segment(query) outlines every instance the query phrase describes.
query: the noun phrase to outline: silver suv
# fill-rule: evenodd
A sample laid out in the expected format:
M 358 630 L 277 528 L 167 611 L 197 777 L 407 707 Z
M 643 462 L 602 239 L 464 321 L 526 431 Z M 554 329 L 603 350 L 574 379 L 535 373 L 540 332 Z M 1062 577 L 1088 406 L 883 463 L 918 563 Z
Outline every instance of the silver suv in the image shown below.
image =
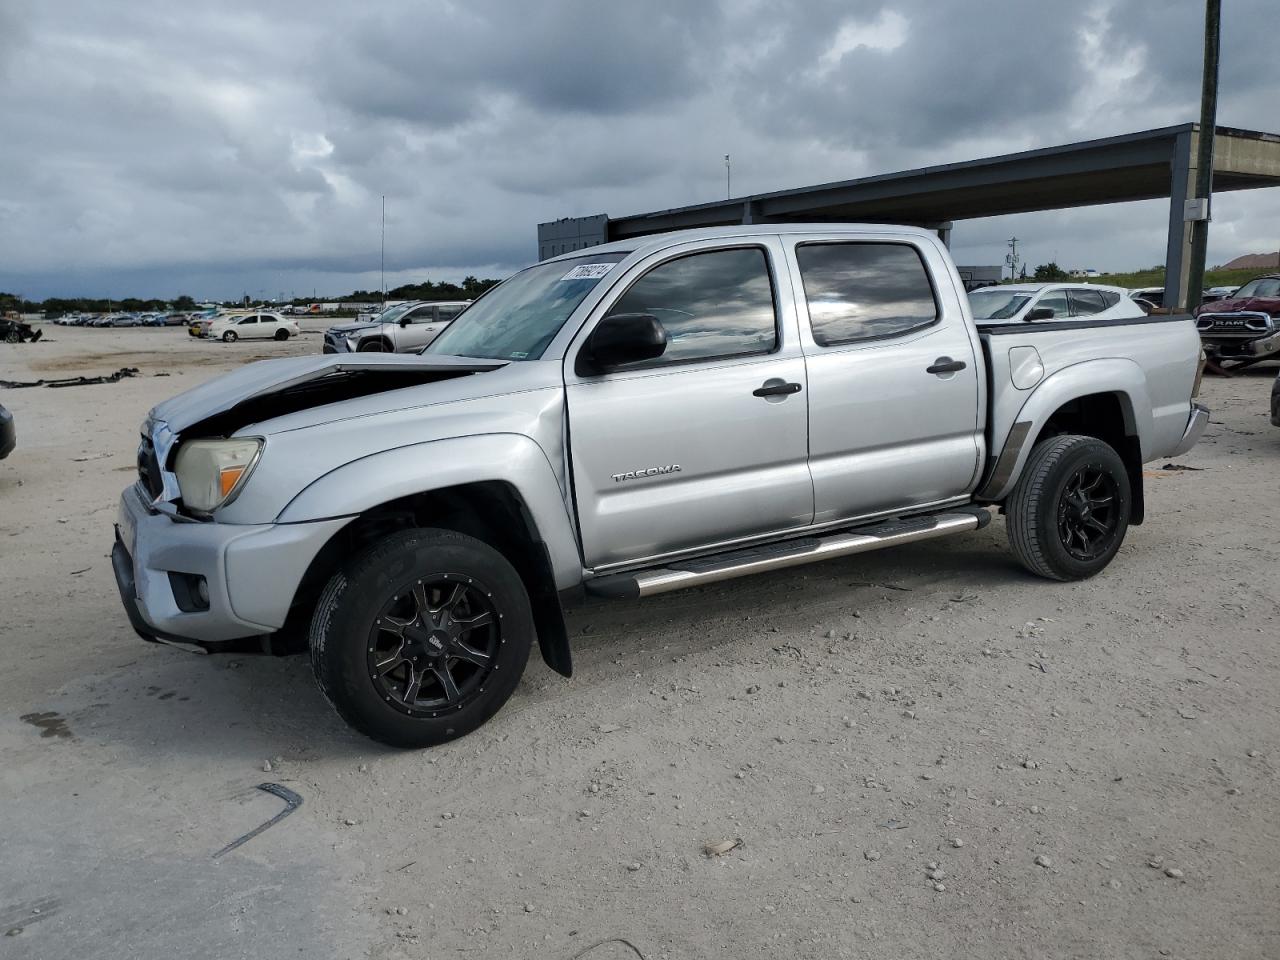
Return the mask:
M 395 306 L 369 320 L 332 326 L 324 335 L 323 353 L 359 352 L 416 352 L 434 340 L 471 301 L 442 301 L 438 302 L 411 302 Z

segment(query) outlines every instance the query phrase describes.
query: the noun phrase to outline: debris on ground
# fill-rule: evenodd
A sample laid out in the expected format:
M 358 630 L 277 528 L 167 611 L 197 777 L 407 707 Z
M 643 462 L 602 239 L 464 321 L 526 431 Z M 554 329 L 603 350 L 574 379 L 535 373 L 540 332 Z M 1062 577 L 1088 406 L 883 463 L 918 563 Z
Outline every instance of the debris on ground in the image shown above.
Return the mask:
M 0 388 L 8 388 L 13 389 L 38 387 L 61 388 L 88 385 L 93 385 L 118 382 L 122 379 L 136 377 L 139 373 L 138 368 L 130 367 L 122 367 L 114 373 L 94 377 L 84 376 L 56 379 L 42 379 L 31 381 L 18 381 L 0 380 Z
M 303 800 L 301 796 L 283 785 L 275 783 L 263 783 L 258 785 L 257 789 L 274 795 L 285 801 L 286 807 L 274 817 L 233 841 L 212 855 L 216 859 L 237 848 L 260 834 L 286 817 L 303 804 Z
M 1165 471 L 1180 471 L 1203 472 L 1206 468 L 1198 468 L 1182 464 L 1166 463 L 1160 468 Z
M 703 850 L 704 855 L 710 858 L 724 855 L 741 845 L 744 841 L 740 838 L 733 839 L 725 839 L 717 841 L 709 841 L 704 843 Z

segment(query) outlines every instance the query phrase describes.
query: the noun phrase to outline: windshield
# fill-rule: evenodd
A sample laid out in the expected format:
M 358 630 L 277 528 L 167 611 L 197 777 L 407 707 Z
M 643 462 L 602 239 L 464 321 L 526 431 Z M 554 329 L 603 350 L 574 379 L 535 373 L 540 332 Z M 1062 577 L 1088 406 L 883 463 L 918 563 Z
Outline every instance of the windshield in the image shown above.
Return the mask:
M 1245 284 L 1234 294 L 1234 298 L 1265 297 L 1269 298 L 1280 297 L 1280 278 L 1258 278 Z
M 561 260 L 526 268 L 492 289 L 470 306 L 425 349 L 423 353 L 506 360 L 533 360 L 539 358 L 574 310 L 594 287 L 628 253 L 615 252 L 590 255 L 569 261 Z
M 418 304 L 411 302 L 412 303 L 401 304 L 387 309 L 374 317 L 372 322 L 379 323 L 383 323 L 394 322 Z
M 1030 293 L 1014 291 L 1003 291 L 997 288 L 986 288 L 969 293 L 970 304 L 975 320 L 997 320 L 1008 319 L 1014 316 L 1026 305 L 1030 298 Z

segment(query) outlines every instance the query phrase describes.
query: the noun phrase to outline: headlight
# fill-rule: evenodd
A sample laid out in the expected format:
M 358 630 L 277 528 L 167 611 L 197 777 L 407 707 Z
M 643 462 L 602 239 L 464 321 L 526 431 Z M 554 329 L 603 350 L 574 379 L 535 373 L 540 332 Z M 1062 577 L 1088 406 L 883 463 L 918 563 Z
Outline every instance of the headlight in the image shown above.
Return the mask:
M 193 440 L 181 444 L 177 452 L 174 469 L 183 502 L 189 509 L 202 513 L 209 513 L 226 503 L 242 488 L 258 459 L 263 443 L 259 438 L 219 440 Z

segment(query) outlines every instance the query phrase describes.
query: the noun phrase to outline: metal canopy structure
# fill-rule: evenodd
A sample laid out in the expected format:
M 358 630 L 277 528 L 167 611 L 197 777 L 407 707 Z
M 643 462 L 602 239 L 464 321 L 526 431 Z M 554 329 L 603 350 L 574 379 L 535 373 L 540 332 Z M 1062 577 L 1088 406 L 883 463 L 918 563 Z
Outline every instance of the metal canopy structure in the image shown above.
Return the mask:
M 952 221 L 1165 197 L 1170 198 L 1165 304 L 1185 306 L 1191 238 L 1183 207 L 1194 191 L 1198 124 L 1186 124 L 994 157 L 730 199 L 617 218 L 600 215 L 539 224 L 539 259 L 609 241 L 685 228 L 788 221 L 908 223 L 933 227 L 948 239 Z M 1280 186 L 1280 135 L 1218 126 L 1215 140 L 1213 186 L 1215 192 Z

